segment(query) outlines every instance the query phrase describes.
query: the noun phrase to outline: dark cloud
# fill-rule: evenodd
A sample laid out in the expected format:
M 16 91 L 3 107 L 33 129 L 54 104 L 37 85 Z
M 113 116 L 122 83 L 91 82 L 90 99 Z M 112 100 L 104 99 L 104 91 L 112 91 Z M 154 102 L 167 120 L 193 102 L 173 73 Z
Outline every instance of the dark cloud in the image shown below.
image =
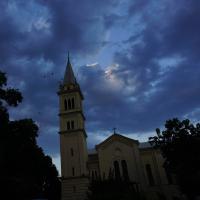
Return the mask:
M 58 133 L 58 98 L 56 93 L 58 88 L 59 82 L 63 77 L 67 51 L 70 50 L 74 56 L 72 63 L 76 64 L 80 60 L 88 59 L 106 50 L 106 57 L 113 58 L 110 66 L 98 65 L 94 67 L 82 66 L 76 69 L 79 74 L 78 78 L 85 97 L 84 107 L 87 120 L 87 129 L 91 138 L 93 132 L 98 137 L 94 138 L 95 143 L 100 135 L 104 136 L 115 127 L 123 133 L 145 133 L 163 125 L 164 121 L 172 117 L 190 117 L 194 120 L 199 119 L 200 97 L 199 93 L 200 78 L 200 60 L 199 56 L 200 48 L 200 15 L 199 11 L 200 5 L 199 1 L 171 1 L 167 0 L 155 1 L 136 0 L 127 2 L 110 0 L 85 0 L 77 2 L 70 0 L 63 0 L 7 1 L 1 0 L 0 5 L 1 9 L 0 28 L 0 67 L 7 72 L 11 85 L 20 88 L 24 97 L 23 103 L 17 109 L 11 109 L 12 118 L 32 117 L 38 124 L 40 128 L 39 144 L 44 147 L 46 152 L 56 155 L 59 150 Z M 111 44 L 114 40 L 115 44 Z
M 129 56 L 123 52 L 118 52 L 115 57 L 115 60 L 128 69 L 133 76 L 137 77 L 137 82 L 141 82 L 134 95 L 138 100 L 136 104 L 142 105 L 143 111 L 138 113 L 133 110 L 132 115 L 142 118 L 134 128 L 140 130 L 141 125 L 145 129 L 151 129 L 159 126 L 168 118 L 177 116 L 181 118 L 185 114 L 191 112 L 200 106 L 199 101 L 200 95 L 198 94 L 200 82 L 198 78 L 200 74 L 199 67 L 200 61 L 197 53 L 200 51 L 199 44 L 200 40 L 199 36 L 200 30 L 200 15 L 198 11 L 200 6 L 199 2 L 193 1 L 189 3 L 185 1 L 178 5 L 175 2 L 173 7 L 177 6 L 176 12 L 172 13 L 163 5 L 165 8 L 163 13 L 158 18 L 151 17 L 151 12 L 147 13 L 145 9 L 150 7 L 145 4 L 140 4 L 137 6 L 145 6 L 143 16 L 141 18 L 146 25 L 145 29 L 140 33 L 141 42 L 136 44 L 134 43 L 137 38 L 134 37 L 130 38 L 129 42 L 130 46 L 128 50 Z M 162 59 L 167 59 L 161 66 L 159 63 Z M 171 59 L 175 62 L 170 66 L 169 59 Z M 159 6 L 155 7 L 157 11 Z M 156 12 L 152 8 L 152 12 Z M 169 3 L 172 7 L 172 2 Z
M 31 117 L 40 125 L 40 132 L 39 143 L 48 151 L 57 153 L 59 149 L 58 146 L 58 116 L 58 98 L 56 93 L 58 88 L 59 82 L 63 77 L 67 51 L 76 52 L 77 58 L 80 55 L 95 54 L 102 45 L 105 45 L 105 36 L 106 32 L 104 20 L 104 15 L 108 14 L 111 8 L 117 6 L 117 1 L 92 1 L 88 0 L 79 2 L 78 4 L 73 1 L 43 1 L 37 0 L 29 2 L 24 0 L 18 1 L 1 1 L 0 5 L 1 9 L 0 30 L 0 61 L 1 69 L 7 72 L 10 85 L 17 87 L 22 91 L 24 98 L 23 103 L 16 109 L 11 109 L 11 114 L 12 118 L 18 118 Z M 54 129 L 54 134 L 51 133 Z
M 198 119 L 198 112 L 193 112 L 199 109 L 200 96 L 198 92 L 200 83 L 199 77 L 200 73 L 199 60 L 198 56 L 200 39 L 198 36 L 200 32 L 199 25 L 200 16 L 198 11 L 199 7 L 199 3 L 195 2 L 182 4 L 177 5 L 175 12 L 169 11 L 169 6 L 176 6 L 174 2 L 163 2 L 166 4 L 156 6 L 145 1 L 133 8 L 139 10 L 137 6 L 142 7 L 141 20 L 140 24 L 145 24 L 145 28 L 141 30 L 140 34 L 134 35 L 134 31 L 130 38 L 126 41 L 127 49 L 116 52 L 114 61 L 119 64 L 119 68 L 112 68 L 110 76 L 107 76 L 104 69 L 97 67 L 97 69 L 84 69 L 82 73 L 84 77 L 81 83 L 86 96 L 86 112 L 88 119 L 88 131 L 100 130 L 105 131 L 111 129 L 116 126 L 123 132 L 129 133 L 153 131 L 156 127 L 160 127 L 168 119 L 174 117 L 178 117 L 182 118 L 186 116 L 194 116 Z M 158 10 L 159 18 L 155 18 L 153 13 Z

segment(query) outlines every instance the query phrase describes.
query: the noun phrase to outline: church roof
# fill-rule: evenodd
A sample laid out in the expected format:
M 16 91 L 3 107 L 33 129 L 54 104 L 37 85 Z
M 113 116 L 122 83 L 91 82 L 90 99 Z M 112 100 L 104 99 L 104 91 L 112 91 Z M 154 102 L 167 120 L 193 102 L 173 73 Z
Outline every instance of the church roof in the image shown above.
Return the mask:
M 63 82 L 64 84 L 68 84 L 72 83 L 73 84 L 77 84 L 77 82 L 73 71 L 71 63 L 70 64 L 69 53 L 68 56 L 68 60 L 64 76 L 64 81 Z
M 111 141 L 115 139 L 118 139 L 129 142 L 130 143 L 134 143 L 138 144 L 139 143 L 138 140 L 135 140 L 124 136 L 116 133 L 113 134 L 105 140 L 99 144 L 97 146 L 96 144 L 96 149 L 97 149 L 102 146 L 103 146 Z
M 152 147 L 149 142 L 141 142 L 141 143 L 137 140 L 132 139 L 122 135 L 116 133 L 114 134 L 113 134 L 109 137 L 100 143 L 95 146 L 97 148 L 93 149 L 88 149 L 88 153 L 89 155 L 93 154 L 97 154 L 97 149 L 101 146 L 107 144 L 107 143 L 115 138 L 117 138 L 125 140 L 129 142 L 133 142 L 139 144 L 139 149 L 147 149 L 152 148 Z

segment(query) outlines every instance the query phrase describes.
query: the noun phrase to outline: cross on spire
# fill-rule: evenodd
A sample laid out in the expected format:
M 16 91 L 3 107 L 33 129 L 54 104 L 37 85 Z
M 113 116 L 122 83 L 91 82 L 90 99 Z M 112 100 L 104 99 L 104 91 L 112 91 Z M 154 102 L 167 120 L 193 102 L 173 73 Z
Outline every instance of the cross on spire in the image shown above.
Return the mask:
M 113 129 L 113 133 L 116 134 L 116 129 L 118 129 L 114 127 Z

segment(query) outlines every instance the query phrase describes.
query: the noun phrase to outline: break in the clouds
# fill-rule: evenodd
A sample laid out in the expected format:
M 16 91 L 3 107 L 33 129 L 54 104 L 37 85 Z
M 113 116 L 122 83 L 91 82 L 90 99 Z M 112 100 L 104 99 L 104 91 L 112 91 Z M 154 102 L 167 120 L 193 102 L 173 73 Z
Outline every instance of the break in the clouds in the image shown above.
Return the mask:
M 18 88 L 23 92 L 24 102 L 17 108 L 10 110 L 12 119 L 30 117 L 34 119 L 40 128 L 39 142 L 45 150 L 56 158 L 59 152 L 58 133 L 58 99 L 57 92 L 59 83 L 62 79 L 66 64 L 67 51 L 70 51 L 71 59 L 75 73 L 83 91 L 85 98 L 84 106 L 89 145 L 90 147 L 111 133 L 113 127 L 117 127 L 118 132 L 143 139 L 158 127 L 162 127 L 166 120 L 173 117 L 189 118 L 196 122 L 200 116 L 200 59 L 199 55 L 200 49 L 200 2 L 195 0 L 180 0 L 176 1 L 170 0 L 149 1 L 143 0 L 128 0 L 124 1 L 114 0 L 85 0 L 81 1 L 63 0 L 0 0 L 1 13 L 0 24 L 0 68 L 8 74 L 9 84 Z

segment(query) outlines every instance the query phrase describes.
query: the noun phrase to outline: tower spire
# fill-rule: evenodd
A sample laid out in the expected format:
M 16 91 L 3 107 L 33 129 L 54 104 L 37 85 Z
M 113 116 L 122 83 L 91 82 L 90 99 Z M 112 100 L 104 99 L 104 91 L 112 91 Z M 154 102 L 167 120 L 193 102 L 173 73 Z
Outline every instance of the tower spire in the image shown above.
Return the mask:
M 76 80 L 72 67 L 71 63 L 70 62 L 69 51 L 68 54 L 67 64 L 64 76 L 64 82 L 62 83 L 67 84 L 71 84 L 69 83 L 76 84 L 77 83 Z
M 67 56 L 68 54 L 68 63 L 70 63 L 70 61 L 69 50 Z

